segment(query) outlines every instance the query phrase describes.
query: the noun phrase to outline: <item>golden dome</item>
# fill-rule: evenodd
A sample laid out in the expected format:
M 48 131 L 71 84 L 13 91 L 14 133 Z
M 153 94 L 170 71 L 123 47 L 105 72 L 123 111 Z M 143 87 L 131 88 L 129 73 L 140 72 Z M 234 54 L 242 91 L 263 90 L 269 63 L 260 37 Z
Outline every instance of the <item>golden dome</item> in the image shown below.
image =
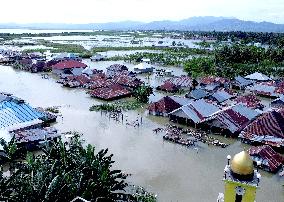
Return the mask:
M 253 162 L 250 156 L 247 151 L 243 151 L 235 155 L 231 162 L 231 170 L 235 173 L 241 175 L 248 175 L 253 173 L 254 172 L 253 167 Z

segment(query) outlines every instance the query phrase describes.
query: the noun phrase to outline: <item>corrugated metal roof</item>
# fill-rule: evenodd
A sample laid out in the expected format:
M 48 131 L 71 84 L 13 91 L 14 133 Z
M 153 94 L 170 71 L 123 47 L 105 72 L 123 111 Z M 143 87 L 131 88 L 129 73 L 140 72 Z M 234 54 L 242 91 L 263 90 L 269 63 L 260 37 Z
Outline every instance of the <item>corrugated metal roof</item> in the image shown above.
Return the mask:
M 272 85 L 260 84 L 255 84 L 254 86 L 248 87 L 246 88 L 249 90 L 254 92 L 258 94 L 265 95 L 273 96 L 277 96 L 279 95 L 275 93 L 276 87 Z
M 252 84 L 253 82 L 244 78 L 240 76 L 236 76 L 238 77 L 235 77 L 235 81 L 238 85 L 242 86 L 246 86 Z
M 184 76 L 174 77 L 167 80 L 168 81 L 172 83 L 177 86 L 184 87 L 189 87 L 187 88 L 191 87 L 192 83 L 192 79 L 190 77 L 186 76 L 182 75 Z
M 216 113 L 215 118 L 215 120 L 219 120 L 217 121 L 222 124 L 227 129 L 234 133 L 241 130 L 242 129 L 253 119 L 260 114 L 256 111 L 245 106 L 241 104 L 238 104 L 225 109 L 221 111 Z
M 246 117 L 250 120 L 254 119 L 257 116 L 261 114 L 255 110 L 249 108 L 241 104 L 237 104 L 239 105 L 236 105 L 232 107 L 234 111 L 235 111 L 241 114 Z
M 151 104 L 148 108 L 149 111 L 152 112 L 165 113 L 169 113 L 178 108 L 182 106 L 173 99 L 171 97 L 167 96 L 165 97 L 164 97 L 158 101 Z
M 199 123 L 203 121 L 210 116 L 220 110 L 217 106 L 211 103 L 206 102 L 205 100 L 201 99 L 202 100 L 193 101 L 193 102 L 178 109 L 172 112 L 171 114 L 175 115 L 180 113 L 184 113 L 188 119 L 189 119 L 196 123 Z
M 52 66 L 52 68 L 57 69 L 66 69 L 79 68 L 83 68 L 87 67 L 87 65 L 81 62 L 74 60 L 66 60 L 68 61 L 63 61 L 55 64 L 55 65 Z
M 192 102 L 194 100 L 183 97 L 177 96 L 170 96 L 170 98 L 174 100 L 176 102 L 180 104 L 181 106 L 186 105 Z
M 5 129 L 9 127 L 14 126 L 18 124 L 22 124 L 26 122 L 30 122 L 36 120 L 43 117 L 43 114 L 34 109 L 29 105 L 25 103 L 22 103 L 18 104 L 12 101 L 4 101 L 0 103 L 0 127 L 1 129 Z
M 252 146 L 249 150 L 249 154 L 258 158 L 258 159 L 261 158 L 261 160 L 266 161 L 268 162 L 268 166 L 271 172 L 277 171 L 277 169 L 281 166 L 284 161 L 284 157 L 283 157 L 272 149 L 270 146 L 266 145 L 263 146 L 253 147 Z M 262 163 L 264 163 L 263 161 Z
M 213 99 L 214 97 L 219 103 L 220 101 L 220 103 L 233 97 L 233 96 L 224 90 L 220 90 L 218 91 L 213 94 L 212 95 Z
M 190 97 L 194 99 L 200 99 L 206 97 L 208 94 L 205 90 L 201 89 L 194 89 L 196 90 L 192 90 L 188 95 L 188 97 Z
M 252 80 L 264 81 L 267 81 L 272 80 L 272 79 L 265 75 L 261 73 L 257 72 L 254 73 L 249 75 L 248 75 L 244 78 Z
M 281 138 L 283 142 L 284 138 L 284 109 L 280 109 L 282 110 L 273 110 L 263 114 L 255 120 L 244 129 L 240 135 L 241 138 L 243 138 L 255 141 L 261 141 L 258 139 L 268 138 L 266 137 L 270 136 L 274 138 Z

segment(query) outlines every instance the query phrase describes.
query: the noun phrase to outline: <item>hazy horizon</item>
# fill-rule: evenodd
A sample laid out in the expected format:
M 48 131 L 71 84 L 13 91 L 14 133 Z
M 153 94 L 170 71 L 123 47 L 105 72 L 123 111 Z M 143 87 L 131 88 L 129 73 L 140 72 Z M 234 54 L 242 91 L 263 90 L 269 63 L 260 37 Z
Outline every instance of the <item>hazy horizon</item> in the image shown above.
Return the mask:
M 165 20 L 170 20 L 175 21 L 197 16 L 235 17 L 241 20 L 261 22 L 264 21 L 280 24 L 284 24 L 284 4 L 279 0 L 271 0 L 268 4 L 267 0 L 241 0 L 237 1 L 233 0 L 199 0 L 198 2 L 191 0 L 177 0 L 173 1 L 153 0 L 84 0 L 77 2 L 72 2 L 65 0 L 49 0 L 48 2 L 32 0 L 20 1 L 16 0 L 14 1 L 5 1 L 1 3 L 2 10 L 0 14 L 0 23 L 16 23 L 20 24 L 33 23 L 58 23 L 77 24 L 100 23 L 112 22 L 131 21 L 147 22 Z

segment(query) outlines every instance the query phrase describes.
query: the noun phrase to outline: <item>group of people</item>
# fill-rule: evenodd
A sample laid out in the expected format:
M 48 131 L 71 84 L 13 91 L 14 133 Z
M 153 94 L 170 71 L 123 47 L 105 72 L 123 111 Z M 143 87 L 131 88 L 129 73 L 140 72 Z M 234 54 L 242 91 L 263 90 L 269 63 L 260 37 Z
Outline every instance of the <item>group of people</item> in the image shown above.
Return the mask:
M 199 141 L 206 144 L 211 145 L 219 146 L 223 148 L 227 147 L 229 145 L 227 144 L 219 141 L 219 140 L 208 135 L 204 132 L 202 131 L 198 131 L 191 129 L 184 129 L 175 125 L 167 124 L 165 128 L 158 128 L 153 130 L 156 134 L 159 132 L 166 132 L 166 133 L 163 137 L 163 139 L 176 143 L 187 146 L 190 146 L 195 145 L 195 142 Z

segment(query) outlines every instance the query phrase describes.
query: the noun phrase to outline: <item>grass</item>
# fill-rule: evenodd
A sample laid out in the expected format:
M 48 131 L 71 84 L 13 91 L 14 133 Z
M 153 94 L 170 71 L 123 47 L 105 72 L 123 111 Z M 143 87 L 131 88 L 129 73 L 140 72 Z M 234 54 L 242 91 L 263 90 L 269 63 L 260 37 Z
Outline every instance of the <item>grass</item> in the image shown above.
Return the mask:
M 120 111 L 124 110 L 125 111 L 130 110 L 134 110 L 140 108 L 142 108 L 144 104 L 139 102 L 135 100 L 131 100 L 133 101 L 116 101 L 118 102 L 104 104 L 96 105 L 91 106 L 89 110 L 92 111 L 108 111 L 106 112 Z

